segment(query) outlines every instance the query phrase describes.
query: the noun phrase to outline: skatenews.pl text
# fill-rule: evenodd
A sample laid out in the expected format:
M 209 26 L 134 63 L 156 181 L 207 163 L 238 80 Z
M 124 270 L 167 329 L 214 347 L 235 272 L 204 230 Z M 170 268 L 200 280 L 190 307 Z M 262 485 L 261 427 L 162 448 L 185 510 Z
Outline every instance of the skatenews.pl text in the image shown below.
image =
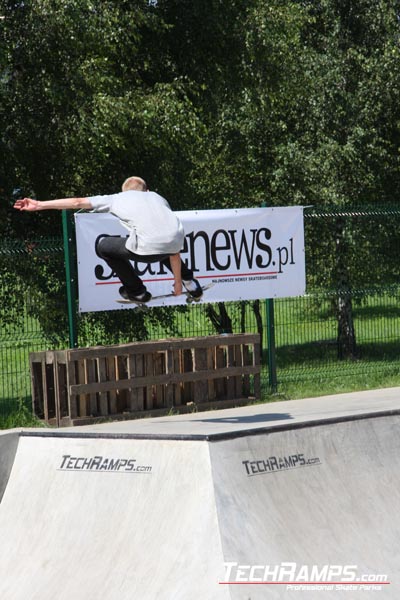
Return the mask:
M 239 271 L 243 269 L 249 270 L 270 268 L 278 274 L 283 273 L 285 266 L 296 265 L 294 239 L 290 237 L 284 245 L 277 246 L 270 242 L 273 232 L 267 228 L 240 230 L 230 230 L 218 229 L 211 235 L 204 231 L 190 232 L 185 236 L 184 246 L 181 252 L 182 260 L 195 272 L 199 271 L 197 256 L 204 256 L 206 272 L 216 275 L 220 272 L 225 272 L 231 269 Z M 134 262 L 135 269 L 141 277 L 146 274 L 153 275 L 167 275 L 167 269 L 159 263 L 149 264 Z M 113 277 L 112 271 L 107 272 L 100 263 L 95 270 L 97 280 L 107 280 Z

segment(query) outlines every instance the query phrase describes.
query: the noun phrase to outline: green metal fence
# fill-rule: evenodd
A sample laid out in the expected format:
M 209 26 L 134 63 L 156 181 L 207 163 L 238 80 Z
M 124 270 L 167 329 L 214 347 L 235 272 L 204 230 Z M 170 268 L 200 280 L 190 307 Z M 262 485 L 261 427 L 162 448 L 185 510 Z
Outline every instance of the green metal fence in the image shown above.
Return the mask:
M 75 323 L 78 345 L 83 346 L 180 336 L 191 336 L 230 332 L 260 332 L 262 336 L 263 356 L 263 385 L 265 392 L 285 390 L 295 382 L 321 382 L 337 378 L 344 380 L 375 373 L 390 377 L 400 376 L 400 284 L 400 263 L 397 257 L 400 246 L 400 209 L 387 207 L 347 210 L 305 210 L 307 292 L 304 297 L 254 301 L 155 308 L 148 312 L 116 311 L 79 315 Z M 3 240 L 0 245 L 0 415 L 11 412 L 20 401 L 30 402 L 29 352 L 68 347 L 71 343 L 69 324 L 73 302 L 68 305 L 64 245 L 73 235 L 66 227 L 66 239 L 46 238 L 35 240 Z

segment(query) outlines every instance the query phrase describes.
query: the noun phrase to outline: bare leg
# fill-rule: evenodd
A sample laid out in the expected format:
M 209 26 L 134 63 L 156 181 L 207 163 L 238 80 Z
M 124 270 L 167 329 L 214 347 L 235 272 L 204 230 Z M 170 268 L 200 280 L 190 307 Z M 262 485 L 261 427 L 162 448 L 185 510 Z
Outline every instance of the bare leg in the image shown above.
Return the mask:
M 182 294 L 182 287 L 181 264 L 181 258 L 179 253 L 170 256 L 169 258 L 172 272 L 174 276 L 174 292 L 177 296 Z

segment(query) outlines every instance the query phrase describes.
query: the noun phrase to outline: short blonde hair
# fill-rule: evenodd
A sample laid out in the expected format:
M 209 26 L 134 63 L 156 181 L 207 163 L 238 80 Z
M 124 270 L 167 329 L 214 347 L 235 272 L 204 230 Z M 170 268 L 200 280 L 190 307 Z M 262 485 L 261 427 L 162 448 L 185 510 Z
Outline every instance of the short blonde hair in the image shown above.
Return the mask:
M 124 182 L 122 186 L 122 191 L 134 190 L 141 191 L 147 191 L 147 185 L 145 181 L 141 178 L 136 176 L 132 176 L 132 177 L 127 178 Z

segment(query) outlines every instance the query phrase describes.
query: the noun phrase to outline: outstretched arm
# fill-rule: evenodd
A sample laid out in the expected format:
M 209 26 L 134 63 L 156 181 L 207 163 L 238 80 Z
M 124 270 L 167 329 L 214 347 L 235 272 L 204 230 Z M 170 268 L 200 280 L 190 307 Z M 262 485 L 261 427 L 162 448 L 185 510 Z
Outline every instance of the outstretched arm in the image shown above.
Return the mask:
M 28 211 L 32 212 L 37 211 L 51 209 L 55 209 L 59 210 L 66 209 L 91 209 L 92 205 L 87 198 L 70 198 L 42 201 L 28 198 L 15 201 L 14 208 L 20 211 Z
M 182 291 L 181 265 L 181 260 L 179 252 L 178 254 L 169 256 L 172 272 L 174 276 L 174 295 L 181 295 Z

